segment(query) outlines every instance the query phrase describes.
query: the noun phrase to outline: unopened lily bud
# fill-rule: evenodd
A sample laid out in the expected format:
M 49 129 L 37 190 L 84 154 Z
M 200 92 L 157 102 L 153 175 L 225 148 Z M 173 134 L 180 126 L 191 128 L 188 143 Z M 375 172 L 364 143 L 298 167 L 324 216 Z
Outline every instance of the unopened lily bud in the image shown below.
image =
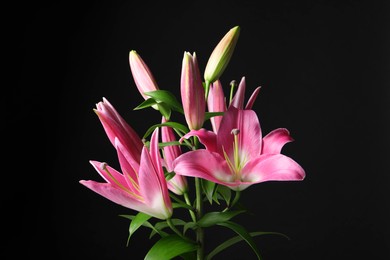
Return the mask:
M 129 60 L 131 72 L 136 85 L 140 93 L 145 100 L 149 98 L 148 96 L 143 93 L 148 92 L 154 91 L 159 89 L 157 84 L 150 70 L 146 64 L 140 56 L 135 50 L 131 50 L 129 54 Z
M 206 82 L 212 83 L 216 80 L 219 79 L 222 74 L 227 66 L 231 58 L 237 42 L 239 36 L 240 30 L 240 26 L 235 26 L 227 32 L 214 49 L 208 60 L 205 70 L 204 74 L 204 78 Z
M 227 111 L 225 98 L 222 86 L 220 81 L 216 80 L 215 82 L 211 84 L 210 89 L 210 90 L 207 101 L 208 109 L 209 112 L 223 112 Z M 210 118 L 211 124 L 214 132 L 217 133 L 221 122 L 223 117 L 221 116 L 215 116 Z
M 206 105 L 204 88 L 203 87 L 199 70 L 198 64 L 195 53 L 192 55 L 185 51 L 182 63 L 181 80 L 181 95 L 182 103 L 186 121 L 188 126 L 192 130 L 197 130 L 202 127 L 204 122 Z

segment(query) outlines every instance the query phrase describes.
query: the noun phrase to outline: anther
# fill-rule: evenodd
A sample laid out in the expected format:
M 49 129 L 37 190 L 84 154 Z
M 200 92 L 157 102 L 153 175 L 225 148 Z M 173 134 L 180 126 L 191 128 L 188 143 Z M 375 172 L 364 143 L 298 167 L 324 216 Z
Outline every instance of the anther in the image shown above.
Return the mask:
M 107 163 L 103 162 L 103 164 L 102 162 L 100 166 L 101 170 L 107 170 Z
M 232 80 L 230 83 L 230 86 L 233 87 L 237 86 L 237 81 L 236 80 Z
M 240 130 L 238 129 L 232 129 L 231 134 L 236 135 L 238 135 L 240 132 Z

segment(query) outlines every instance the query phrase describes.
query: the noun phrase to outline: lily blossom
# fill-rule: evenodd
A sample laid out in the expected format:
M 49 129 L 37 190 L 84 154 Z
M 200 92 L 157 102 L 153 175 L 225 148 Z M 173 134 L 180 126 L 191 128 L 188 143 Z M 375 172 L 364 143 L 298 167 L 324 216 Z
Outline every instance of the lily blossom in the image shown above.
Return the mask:
M 81 184 L 111 201 L 120 205 L 149 215 L 163 220 L 171 217 L 173 211 L 163 170 L 160 157 L 158 143 L 158 127 L 152 134 L 150 145 L 150 150 L 144 145 L 142 149 L 139 169 L 137 170 L 132 167 L 133 158 L 129 160 L 132 155 L 120 141 L 118 138 L 115 138 L 115 146 L 117 150 L 119 160 L 122 173 L 104 163 L 96 161 L 89 161 L 106 182 L 102 183 L 91 180 L 80 180 Z
M 182 154 L 181 149 L 179 145 L 168 145 L 163 148 L 163 164 L 169 172 L 173 171 L 172 163 L 178 156 Z M 179 175 L 175 174 L 168 182 L 168 189 L 178 195 L 181 195 L 186 192 L 188 187 L 186 177 Z M 176 139 L 172 128 L 168 126 L 161 126 L 161 132 L 162 142 L 171 142 L 176 141 Z M 168 121 L 162 116 L 162 124 Z
M 115 139 L 117 138 L 121 144 L 123 144 L 128 152 L 130 153 L 133 160 L 133 164 L 139 164 L 141 152 L 143 145 L 142 141 L 138 135 L 135 131 L 123 118 L 106 98 L 103 97 L 103 101 L 96 104 L 96 108 L 94 110 L 103 126 L 104 129 L 111 143 L 115 146 Z
M 220 80 L 216 80 L 215 82 L 210 85 L 210 89 L 207 101 L 208 111 L 211 112 L 225 112 L 227 109 L 226 104 L 226 100 Z M 222 120 L 222 116 L 215 116 L 210 118 L 212 128 L 215 133 L 217 133 L 221 120 Z
M 129 54 L 129 62 L 132 75 L 139 92 L 145 100 L 149 98 L 150 97 L 143 93 L 148 92 L 159 90 L 159 88 L 154 77 L 149 68 L 139 54 L 134 50 L 132 50 Z M 152 106 L 155 108 L 157 107 Z
M 254 184 L 269 181 L 294 181 L 303 180 L 305 176 L 305 172 L 303 168 L 291 158 L 285 155 L 281 154 L 282 147 L 287 143 L 293 140 L 289 134 L 288 129 L 280 128 L 274 130 L 263 138 L 258 118 L 256 114 L 253 110 L 244 110 L 238 109 L 234 106 L 230 106 L 224 115 L 217 134 L 213 132 L 204 129 L 192 130 L 181 139 L 193 136 L 197 136 L 205 148 L 185 153 L 177 158 L 174 162 L 174 173 L 186 176 L 199 177 L 219 184 L 227 186 L 234 190 L 241 191 Z
M 191 55 L 191 54 L 185 51 L 182 63 L 181 78 L 181 96 L 185 118 L 188 126 L 190 130 L 196 129 L 200 129 L 204 122 L 206 105 L 205 96 L 205 92 L 203 87 L 199 69 L 196 54 Z

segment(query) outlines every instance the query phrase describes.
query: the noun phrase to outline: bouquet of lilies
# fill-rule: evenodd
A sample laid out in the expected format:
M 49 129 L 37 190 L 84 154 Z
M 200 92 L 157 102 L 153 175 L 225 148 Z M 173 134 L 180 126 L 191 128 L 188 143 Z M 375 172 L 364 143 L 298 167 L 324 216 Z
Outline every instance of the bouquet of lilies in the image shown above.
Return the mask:
M 145 258 L 162 260 L 175 258 L 192 259 L 212 259 L 216 254 L 241 241 L 245 241 L 260 260 L 260 253 L 253 239 L 256 236 L 277 232 L 247 231 L 246 227 L 234 222 L 234 217 L 245 212 L 244 208 L 239 206 L 240 194 L 251 185 L 268 181 L 296 181 L 305 179 L 305 171 L 295 160 L 281 153 L 282 147 L 293 140 L 286 128 L 278 128 L 263 136 L 258 117 L 252 107 L 261 87 L 256 88 L 245 104 L 246 81 L 243 76 L 238 84 L 233 80 L 230 84 L 229 95 L 225 96 L 220 79 L 232 56 L 241 28 L 237 26 L 230 29 L 215 47 L 209 58 L 202 77 L 195 53 L 184 52 L 182 63 L 180 84 L 181 102 L 169 91 L 160 89 L 150 70 L 139 54 L 134 49 L 129 52 L 130 69 L 136 85 L 144 100 L 135 110 L 148 108 L 161 113 L 161 120 L 149 128 L 142 137 L 129 125 L 106 98 L 97 104 L 94 110 L 117 153 L 120 169 L 115 169 L 105 162 L 90 160 L 91 164 L 105 181 L 99 182 L 88 180 L 80 180 L 81 184 L 111 201 L 136 212 L 134 215 L 120 215 L 130 220 L 128 240 L 140 227 L 150 229 L 150 238 L 158 237 L 148 251 Z M 213 226 L 231 229 L 235 235 L 222 242 L 216 247 L 205 252 L 205 230 Z M 175 211 L 180 209 L 189 213 L 175 216 Z M 175 115 L 183 116 L 183 120 L 174 120 Z M 206 202 L 209 206 L 206 212 Z

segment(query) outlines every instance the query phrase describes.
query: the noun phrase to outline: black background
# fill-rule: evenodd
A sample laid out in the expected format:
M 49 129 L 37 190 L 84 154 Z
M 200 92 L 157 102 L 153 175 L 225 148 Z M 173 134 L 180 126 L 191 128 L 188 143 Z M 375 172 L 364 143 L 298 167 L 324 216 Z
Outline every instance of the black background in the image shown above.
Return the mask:
M 8 209 L 4 215 L 11 230 L 6 240 L 14 255 L 27 253 L 39 257 L 48 256 L 52 259 L 142 259 L 155 240 L 148 240 L 148 229 L 139 229 L 126 248 L 129 222 L 117 215 L 135 213 L 103 198 L 78 183 L 82 179 L 101 180 L 88 161 L 92 159 L 117 165 L 115 151 L 109 142 L 93 109 L 103 97 L 107 98 L 141 136 L 148 127 L 160 121 L 160 115 L 152 109 L 132 111 L 143 100 L 137 91 L 129 69 L 128 54 L 131 49 L 137 50 L 152 71 L 160 88 L 171 90 L 178 98 L 182 55 L 184 51 L 196 52 L 202 71 L 214 46 L 229 29 L 239 24 L 241 33 L 233 58 L 221 79 L 224 86 L 245 76 L 247 84 L 247 97 L 258 86 L 263 86 L 254 108 L 258 114 L 264 134 L 278 127 L 288 127 L 295 141 L 286 145 L 282 152 L 297 160 L 306 170 L 306 179 L 301 182 L 268 182 L 252 186 L 242 194 L 242 202 L 255 214 L 242 216 L 236 220 L 250 230 L 275 231 L 289 235 L 291 241 L 274 235 L 256 238 L 264 259 L 390 259 L 389 220 L 390 176 L 389 157 L 390 30 L 388 1 L 242 1 L 181 1 L 177 4 L 141 1 L 96 1 L 89 4 L 69 3 L 15 5 L 5 10 L 12 17 L 3 23 L 10 34 L 4 41 L 12 45 L 10 49 L 3 48 L 4 54 L 12 54 L 12 61 L 6 65 L 17 73 L 7 88 L 10 94 L 2 95 L 6 126 L 12 133 L 5 135 L 5 141 L 12 144 L 7 153 L 7 165 L 13 165 L 4 174 L 4 204 Z M 244 242 L 220 254 L 216 259 L 255 259 L 254 254 Z M 221 228 L 206 233 L 209 245 L 213 245 L 234 234 Z

